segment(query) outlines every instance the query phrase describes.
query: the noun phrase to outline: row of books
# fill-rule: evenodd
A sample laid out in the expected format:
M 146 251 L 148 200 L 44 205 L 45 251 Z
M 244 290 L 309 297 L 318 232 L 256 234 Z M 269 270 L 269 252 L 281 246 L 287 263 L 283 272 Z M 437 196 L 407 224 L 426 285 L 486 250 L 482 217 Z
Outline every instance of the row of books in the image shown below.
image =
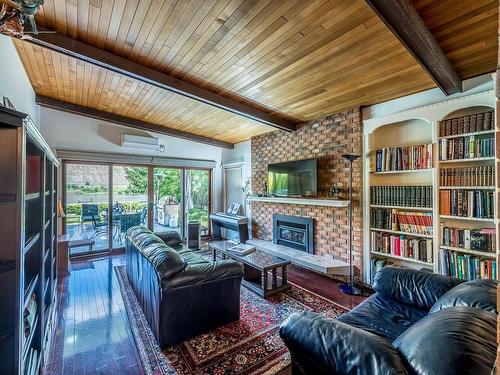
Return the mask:
M 467 280 L 486 279 L 494 279 L 496 274 L 496 261 L 492 259 L 488 259 L 467 254 L 463 254 L 446 250 L 441 250 L 439 256 L 440 268 L 440 272 L 445 275 Z
M 493 218 L 494 214 L 494 208 L 493 191 L 483 190 L 440 190 L 440 215 L 449 215 L 462 217 L 485 218 Z
M 402 206 L 411 207 L 419 207 L 428 208 L 432 207 L 432 186 L 370 186 L 370 201 L 372 205 Z
M 494 166 L 474 166 L 476 167 L 446 168 L 440 170 L 440 186 L 494 186 L 495 182 L 495 170 Z
M 23 320 L 24 334 L 27 339 L 30 335 L 34 329 L 35 319 L 37 311 L 37 306 L 36 295 L 37 294 L 33 293 L 30 298 L 26 307 L 23 314 Z
M 419 260 L 425 262 L 432 263 L 432 239 L 409 238 L 405 235 L 393 235 L 371 231 L 371 245 L 372 251 L 397 256 Z
M 376 150 L 376 164 L 375 162 L 376 172 L 413 170 L 432 168 L 432 144 L 425 144 L 423 145 L 416 145 L 400 147 L 392 147 Z
M 487 252 L 495 252 L 496 246 L 495 228 L 471 229 L 458 228 L 441 226 L 441 231 L 442 245 L 446 246 L 455 247 L 471 250 Z
M 33 348 L 30 348 L 28 354 L 26 358 L 24 374 L 27 375 L 34 375 L 39 373 L 39 368 L 38 364 L 39 360 L 39 351 Z
M 495 155 L 495 151 L 494 138 L 486 136 L 469 136 L 465 137 L 461 137 L 450 139 L 443 139 L 439 140 L 439 160 L 449 160 L 466 159 L 486 157 L 491 157 Z
M 432 213 L 412 212 L 402 212 L 394 209 L 392 210 L 381 208 L 372 208 L 370 212 L 371 218 L 371 228 L 382 229 L 405 232 L 409 234 L 419 234 L 432 235 L 433 231 L 432 218 Z
M 494 129 L 494 121 L 493 110 L 488 112 L 475 114 L 440 121 L 439 126 L 439 136 L 442 137 L 456 135 L 481 131 L 492 130 Z

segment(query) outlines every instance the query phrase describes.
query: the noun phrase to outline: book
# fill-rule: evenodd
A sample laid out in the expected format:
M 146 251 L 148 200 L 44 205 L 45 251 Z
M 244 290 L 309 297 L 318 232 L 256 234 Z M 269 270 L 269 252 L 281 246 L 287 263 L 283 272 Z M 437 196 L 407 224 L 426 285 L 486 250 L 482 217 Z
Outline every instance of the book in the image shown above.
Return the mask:
M 439 257 L 439 266 L 440 272 L 444 275 L 450 276 L 466 280 L 489 279 L 495 278 L 496 272 L 496 262 L 495 260 L 468 254 L 463 254 L 458 252 L 447 250 L 440 250 Z
M 424 144 L 422 145 L 415 145 L 399 147 L 390 147 L 376 150 L 375 155 L 375 172 L 415 170 L 432 168 L 432 144 Z
M 492 134 L 486 134 L 482 135 L 462 136 L 450 139 L 439 139 L 439 160 L 443 161 L 450 160 L 466 159 L 487 157 L 491 157 L 495 156 L 495 142 Z
M 494 115 L 492 111 L 481 113 L 462 116 L 455 118 L 447 119 L 439 122 L 439 137 L 443 137 L 464 134 L 479 131 L 485 131 L 494 129 Z
M 432 239 L 413 238 L 409 238 L 405 235 L 395 235 L 371 231 L 371 250 L 374 252 L 412 259 L 418 260 L 429 263 L 433 263 L 432 248 Z
M 442 215 L 463 217 L 480 218 L 494 218 L 494 206 L 493 191 L 476 189 L 458 189 L 456 190 L 441 190 L 439 195 L 440 197 L 440 214 Z
M 256 247 L 251 245 L 243 244 L 239 244 L 228 249 L 228 251 L 238 255 L 247 255 L 255 251 L 256 249 Z
M 494 166 L 478 166 L 474 167 L 446 168 L 440 169 L 440 186 L 494 186 L 495 170 Z
M 472 229 L 449 227 L 441 225 L 441 244 L 445 246 L 461 248 L 468 250 L 473 250 L 478 251 L 495 253 L 496 249 L 496 236 L 494 228 L 486 228 Z
M 432 186 L 370 186 L 370 201 L 372 205 L 378 205 L 416 207 L 428 208 L 432 207 Z
M 404 232 L 410 234 L 419 234 L 432 235 L 432 213 L 428 212 L 415 212 L 411 211 L 407 212 L 395 209 L 379 208 L 370 208 L 370 228 L 383 229 Z

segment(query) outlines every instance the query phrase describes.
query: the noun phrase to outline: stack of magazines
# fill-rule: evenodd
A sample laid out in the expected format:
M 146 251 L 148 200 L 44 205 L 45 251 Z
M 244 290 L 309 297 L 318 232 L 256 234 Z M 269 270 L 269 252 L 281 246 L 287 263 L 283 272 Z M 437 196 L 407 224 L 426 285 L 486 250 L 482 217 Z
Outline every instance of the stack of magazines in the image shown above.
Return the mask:
M 246 255 L 251 253 L 255 251 L 256 249 L 256 247 L 251 245 L 243 244 L 239 244 L 237 245 L 232 247 L 227 250 L 230 252 L 239 255 Z

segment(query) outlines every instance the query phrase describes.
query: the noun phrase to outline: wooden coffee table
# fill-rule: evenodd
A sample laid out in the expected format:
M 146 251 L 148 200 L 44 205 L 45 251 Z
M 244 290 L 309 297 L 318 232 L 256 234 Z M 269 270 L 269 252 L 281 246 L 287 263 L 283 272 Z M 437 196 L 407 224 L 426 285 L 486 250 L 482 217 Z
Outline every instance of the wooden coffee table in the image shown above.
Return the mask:
M 209 247 L 213 252 L 214 262 L 219 252 L 223 259 L 229 258 L 235 260 L 243 265 L 244 275 L 242 283 L 246 287 L 260 296 L 265 298 L 271 295 L 292 288 L 287 282 L 287 266 L 291 264 L 291 261 L 274 256 L 258 249 L 251 253 L 246 255 L 238 255 L 227 250 L 235 244 L 228 241 L 213 241 L 209 243 Z M 278 276 L 278 269 L 281 268 L 281 276 Z

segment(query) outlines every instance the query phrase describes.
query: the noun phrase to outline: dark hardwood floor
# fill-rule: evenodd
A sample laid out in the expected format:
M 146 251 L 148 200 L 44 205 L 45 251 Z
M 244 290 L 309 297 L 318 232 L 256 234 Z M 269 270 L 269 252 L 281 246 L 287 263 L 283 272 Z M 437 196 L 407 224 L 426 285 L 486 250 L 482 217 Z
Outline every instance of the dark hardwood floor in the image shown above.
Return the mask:
M 126 263 L 123 255 L 73 261 L 70 276 L 59 279 L 58 324 L 49 362 L 45 369 L 45 374 L 143 374 L 142 370 L 116 277 L 113 267 Z M 290 281 L 349 309 L 360 303 L 365 298 L 348 296 L 341 293 L 336 281 L 324 276 L 292 266 L 288 273 Z
M 49 361 L 45 374 L 142 374 L 142 370 L 116 277 L 113 266 L 124 264 L 125 260 L 123 255 L 90 260 L 81 260 L 72 263 L 71 274 L 67 277 L 59 279 L 59 286 L 58 325 Z

